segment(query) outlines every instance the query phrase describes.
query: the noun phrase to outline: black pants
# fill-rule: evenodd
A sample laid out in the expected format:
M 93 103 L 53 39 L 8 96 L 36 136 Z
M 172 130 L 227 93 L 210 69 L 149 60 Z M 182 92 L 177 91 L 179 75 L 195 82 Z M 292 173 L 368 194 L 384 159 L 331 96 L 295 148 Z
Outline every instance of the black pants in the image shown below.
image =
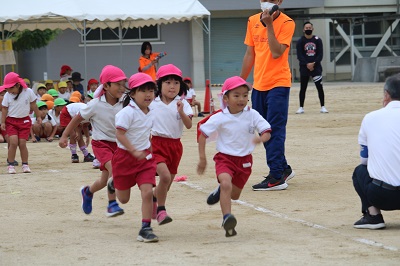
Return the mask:
M 300 107 L 304 107 L 305 98 L 306 96 L 306 92 L 310 76 L 310 75 L 305 76 L 301 75 L 300 78 L 300 88 L 299 97 Z M 325 105 L 324 100 L 324 92 L 322 82 L 322 76 L 318 75 L 320 76 L 312 76 L 314 83 L 317 89 L 321 107 Z
M 361 210 L 364 214 L 369 207 L 373 206 L 379 209 L 384 210 L 400 210 L 400 190 L 390 190 L 379 186 L 372 183 L 372 179 L 369 174 L 366 165 L 361 164 L 354 169 L 352 180 L 353 178 L 353 185 L 361 200 L 362 206 Z

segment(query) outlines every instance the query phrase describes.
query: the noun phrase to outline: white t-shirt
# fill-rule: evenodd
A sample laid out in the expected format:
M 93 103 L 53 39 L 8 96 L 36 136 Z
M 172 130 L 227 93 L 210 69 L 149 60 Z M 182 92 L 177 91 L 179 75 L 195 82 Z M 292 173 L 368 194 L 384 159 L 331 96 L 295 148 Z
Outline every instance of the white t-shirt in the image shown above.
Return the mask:
M 105 94 L 100 97 L 101 98 L 96 98 L 88 102 L 87 106 L 79 111 L 79 115 L 84 119 L 91 122 L 92 128 L 92 140 L 104 140 L 112 142 L 116 142 L 115 116 L 118 112 L 122 110 L 123 106 L 123 96 L 119 102 L 114 105 L 109 104 L 106 100 Z
M 82 109 L 86 107 L 86 104 L 84 103 L 80 103 L 81 102 L 77 103 L 72 103 L 67 105 L 66 107 L 68 111 L 68 112 L 72 118 L 76 116 L 79 112 Z
M 192 99 L 194 95 L 195 97 L 196 95 L 195 90 L 193 88 L 189 88 L 185 97 L 185 99 Z
M 25 88 L 27 89 L 22 89 L 22 91 L 19 95 L 17 100 L 14 100 L 16 96 L 7 92 L 4 96 L 2 103 L 3 107 L 8 107 L 8 112 L 7 117 L 22 118 L 30 115 L 30 103 L 35 102 L 36 102 L 36 97 L 34 93 L 30 88 Z
M 151 145 L 150 140 L 150 135 L 151 129 L 153 125 L 153 111 L 151 110 L 146 114 L 137 106 L 135 102 L 131 100 L 129 105 L 125 107 L 119 112 L 115 115 L 115 124 L 117 129 L 121 129 L 126 131 L 126 136 L 131 143 L 135 149 L 140 151 L 148 149 Z M 118 147 L 122 149 L 127 150 L 121 143 L 117 140 Z
M 158 97 L 151 103 L 150 107 L 154 113 L 154 125 L 152 129 L 152 136 L 158 136 L 168 138 L 176 139 L 181 138 L 183 131 L 183 123 L 181 118 L 177 110 L 177 103 L 180 99 L 180 96 L 176 96 L 174 100 L 169 103 L 168 105 L 161 101 L 160 97 Z M 193 116 L 193 111 L 190 105 L 187 101 L 183 99 L 182 102 L 184 105 L 183 110 L 185 114 L 191 117 Z
M 271 125 L 256 111 L 247 106 L 244 109 L 242 113 L 233 115 L 229 111 L 227 107 L 222 111 L 211 116 L 205 123 L 200 126 L 200 130 L 206 137 L 210 136 L 216 132 L 218 134 L 216 144 L 216 148 L 219 152 L 230 155 L 242 157 L 252 153 L 255 147 L 253 140 L 257 131 L 260 134 L 271 131 Z
M 60 115 L 58 116 L 57 117 L 54 109 L 51 110 L 50 109 L 48 113 L 56 123 L 57 126 L 60 126 Z
M 371 177 L 385 182 L 394 186 L 400 186 L 400 101 L 392 101 L 383 108 L 369 113 L 363 119 L 359 133 L 358 140 L 359 144 L 368 147 L 368 161 L 367 166 L 369 174 Z
M 58 92 L 59 94 L 58 98 L 63 98 L 61 99 L 69 100 L 70 96 L 70 94 L 67 90 L 66 92 L 62 94 L 63 93 Z
M 54 118 L 48 114 L 45 116 L 46 117 L 42 119 L 42 124 L 47 123 L 45 122 L 50 122 L 53 127 L 57 125 L 57 124 Z M 32 118 L 31 117 L 32 123 L 33 125 L 36 121 L 36 117 Z

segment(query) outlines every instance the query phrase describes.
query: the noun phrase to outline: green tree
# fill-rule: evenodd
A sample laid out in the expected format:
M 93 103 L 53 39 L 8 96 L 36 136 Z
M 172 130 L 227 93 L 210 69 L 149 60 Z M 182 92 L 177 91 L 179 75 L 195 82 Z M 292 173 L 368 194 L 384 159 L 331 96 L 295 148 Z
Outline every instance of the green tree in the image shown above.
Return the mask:
M 51 30 L 48 29 L 44 30 L 35 30 L 31 31 L 29 30 L 25 30 L 20 32 L 16 32 L 12 38 L 13 42 L 13 49 L 16 51 L 25 51 L 29 50 L 38 49 L 46 46 L 61 33 L 61 30 Z

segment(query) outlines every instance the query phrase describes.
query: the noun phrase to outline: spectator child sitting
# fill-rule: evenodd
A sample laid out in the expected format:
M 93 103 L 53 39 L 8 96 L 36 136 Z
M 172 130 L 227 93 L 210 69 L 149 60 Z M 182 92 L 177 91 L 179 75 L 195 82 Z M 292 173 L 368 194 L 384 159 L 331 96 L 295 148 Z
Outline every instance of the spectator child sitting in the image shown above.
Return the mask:
M 54 100 L 58 98 L 59 96 L 59 92 L 58 94 L 57 90 L 53 89 L 51 89 L 47 91 L 47 94 L 50 94 L 53 98 Z
M 55 120 L 57 129 L 55 135 L 60 136 L 61 136 L 63 131 L 64 131 L 64 127 L 61 127 L 60 122 L 60 115 L 61 111 L 67 103 L 64 99 L 60 98 L 59 98 L 54 101 L 54 107 L 53 109 L 49 111 L 50 116 Z
M 45 85 L 41 83 L 36 83 L 34 84 L 32 89 L 36 96 L 37 96 L 37 100 L 40 101 L 41 97 L 45 94 L 46 94 L 47 90 Z
M 58 89 L 59 89 L 58 93 L 58 97 L 64 99 L 64 100 L 68 100 L 69 99 L 71 95 L 70 92 L 67 91 L 67 83 L 64 81 L 60 81 L 58 84 Z
M 45 86 L 47 91 L 52 90 L 50 89 L 54 89 L 53 86 L 53 81 L 48 79 L 48 80 L 45 81 Z
M 37 104 L 42 122 L 41 124 L 35 123 L 36 122 L 36 118 L 32 118 L 32 124 L 30 132 L 31 134 L 32 142 L 36 142 L 40 141 L 41 138 L 46 138 L 46 140 L 50 142 L 53 141 L 54 136 L 57 128 L 55 120 L 48 113 L 48 108 L 45 102 L 41 101 L 39 101 L 35 104 Z
M 91 79 L 88 81 L 87 92 L 90 93 L 90 92 L 94 93 L 98 87 L 99 83 L 96 79 Z
M 198 117 L 204 117 L 204 115 L 201 111 L 201 104 L 200 102 L 196 100 L 196 95 L 195 91 L 192 87 L 192 82 L 190 77 L 186 77 L 182 80 L 188 85 L 189 89 L 185 97 L 186 101 L 193 107 L 194 105 L 196 109 L 197 107 L 198 113 Z

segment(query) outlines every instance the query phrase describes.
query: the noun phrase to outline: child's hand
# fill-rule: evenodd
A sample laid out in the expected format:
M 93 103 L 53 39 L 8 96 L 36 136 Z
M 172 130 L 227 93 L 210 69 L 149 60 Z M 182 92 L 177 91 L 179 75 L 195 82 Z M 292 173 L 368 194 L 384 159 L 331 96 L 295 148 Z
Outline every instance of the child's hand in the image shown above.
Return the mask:
M 50 136 L 45 139 L 49 142 L 52 142 L 53 141 L 53 137 Z
M 38 124 L 42 124 L 42 118 L 41 117 L 37 117 L 36 120 L 36 121 Z
M 62 148 L 66 148 L 68 143 L 68 141 L 67 137 L 63 137 L 63 135 L 59 140 L 59 146 Z
M 177 103 L 177 109 L 179 113 L 182 112 L 183 112 L 184 103 L 183 105 L 182 101 L 179 100 Z
M 134 150 L 136 151 L 131 152 L 132 155 L 139 160 L 141 160 L 145 158 L 146 158 L 147 154 L 148 153 L 144 151 L 140 151 Z
M 1 130 L 4 131 L 6 130 L 6 126 L 5 123 L 1 123 Z
M 197 172 L 200 176 L 201 175 L 205 172 L 206 165 L 207 167 L 207 162 L 205 158 L 201 159 L 200 159 L 198 164 L 197 167 Z
M 253 142 L 254 144 L 258 144 L 262 142 L 261 137 L 259 135 L 255 135 L 254 139 L 253 137 Z

